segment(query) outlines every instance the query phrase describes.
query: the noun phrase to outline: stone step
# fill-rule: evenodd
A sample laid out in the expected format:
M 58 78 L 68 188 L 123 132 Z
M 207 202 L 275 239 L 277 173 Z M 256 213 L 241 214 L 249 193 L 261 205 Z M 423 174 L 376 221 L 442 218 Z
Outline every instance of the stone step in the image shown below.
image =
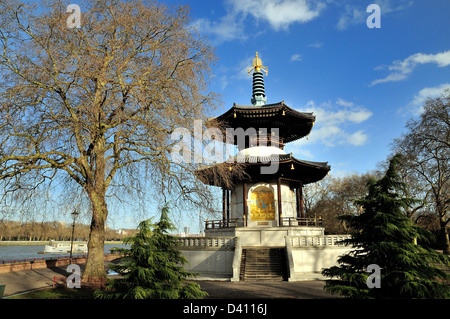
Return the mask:
M 258 264 L 280 264 L 281 260 L 281 258 L 258 258 L 246 257 L 246 261 L 247 263 Z
M 276 262 L 280 260 L 282 258 L 280 257 L 260 257 L 246 256 L 246 260 L 253 262 Z
M 283 273 L 282 269 L 266 268 L 246 268 L 245 271 L 246 274 L 271 274 L 282 275 Z
M 282 265 L 270 263 L 264 263 L 252 264 L 247 262 L 245 266 L 246 266 L 245 269 L 281 269 L 279 270 L 283 269 Z
M 246 275 L 245 280 L 246 281 L 284 281 L 284 277 L 282 276 L 263 276 L 247 277 Z
M 256 267 L 256 268 L 260 267 L 262 268 L 277 267 L 281 269 L 282 267 L 283 266 L 278 263 L 279 262 L 275 263 L 263 262 L 257 263 L 253 263 L 246 261 L 246 268 L 251 267 Z
M 246 281 L 282 281 L 285 277 L 285 257 L 284 249 L 276 248 L 252 248 L 250 249 L 243 249 L 242 253 L 241 270 L 240 279 Z
M 252 252 L 248 252 L 248 256 L 261 257 L 276 257 L 280 256 L 281 252 L 265 253 Z

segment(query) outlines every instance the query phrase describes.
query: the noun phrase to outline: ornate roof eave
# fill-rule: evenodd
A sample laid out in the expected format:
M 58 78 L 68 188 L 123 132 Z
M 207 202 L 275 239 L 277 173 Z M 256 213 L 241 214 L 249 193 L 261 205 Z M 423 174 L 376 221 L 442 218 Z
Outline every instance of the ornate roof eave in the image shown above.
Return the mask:
M 280 154 L 282 155 L 260 156 L 243 156 L 230 158 L 228 162 L 206 166 L 198 170 L 203 172 L 204 183 L 214 186 L 224 186 L 216 182 L 208 181 L 206 177 L 208 175 L 207 171 L 209 170 L 213 171 L 217 166 L 227 166 L 232 170 L 234 164 L 245 165 L 246 177 L 235 179 L 235 182 L 241 182 L 245 180 L 254 180 L 264 178 L 288 178 L 286 179 L 301 181 L 303 185 L 319 181 L 325 177 L 329 173 L 331 166 L 326 162 L 316 162 L 297 159 L 290 154 Z M 265 166 L 269 166 L 277 162 L 279 166 L 276 172 L 272 174 L 259 174 L 260 167 Z
M 288 143 L 306 136 L 310 133 L 314 124 L 316 117 L 311 113 L 297 111 L 291 108 L 282 101 L 278 103 L 268 104 L 262 106 L 246 105 L 241 105 L 233 104 L 233 107 L 221 115 L 213 118 L 210 118 L 206 124 L 207 127 L 216 127 L 221 128 L 224 133 L 227 128 L 242 128 L 245 130 L 252 127 L 256 129 L 264 127 L 268 129 L 273 128 L 278 128 L 284 143 Z
M 300 112 L 295 110 L 291 108 L 282 101 L 281 102 L 262 105 L 263 106 L 247 105 L 242 105 L 234 103 L 232 107 L 227 111 L 221 115 L 213 118 L 210 120 L 221 120 L 231 118 L 236 118 L 234 114 L 236 113 L 239 114 L 267 114 L 271 112 L 277 112 L 281 111 L 282 116 L 288 114 L 299 119 L 314 122 L 316 118 L 312 112 Z M 285 111 L 285 114 L 282 114 L 282 111 Z

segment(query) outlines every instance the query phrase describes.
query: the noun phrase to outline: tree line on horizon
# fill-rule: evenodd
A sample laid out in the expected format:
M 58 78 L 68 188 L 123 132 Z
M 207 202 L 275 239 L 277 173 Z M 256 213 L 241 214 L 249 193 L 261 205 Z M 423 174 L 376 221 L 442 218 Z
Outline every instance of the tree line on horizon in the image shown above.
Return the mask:
M 40 222 L 31 221 L 29 222 L 14 221 L 0 220 L 0 241 L 51 241 L 49 240 L 66 241 L 71 240 L 72 236 L 72 223 L 67 223 L 58 221 Z M 120 231 L 106 227 L 105 228 L 105 241 L 122 241 L 125 237 L 133 235 L 138 230 L 128 230 Z M 74 231 L 74 240 L 87 241 L 89 238 L 89 225 L 76 223 Z

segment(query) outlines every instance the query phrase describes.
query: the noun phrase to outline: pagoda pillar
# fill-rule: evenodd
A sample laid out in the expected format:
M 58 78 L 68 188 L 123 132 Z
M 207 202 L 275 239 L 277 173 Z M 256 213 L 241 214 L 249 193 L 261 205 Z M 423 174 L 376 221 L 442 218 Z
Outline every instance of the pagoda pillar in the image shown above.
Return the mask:
M 227 192 L 226 188 L 222 188 L 222 218 L 224 225 L 226 221 L 226 211 L 227 207 L 226 202 L 226 194 Z
M 297 211 L 297 217 L 300 218 L 304 218 L 304 214 L 303 199 L 302 183 L 301 182 L 297 188 L 296 193 Z
M 227 222 L 229 225 L 230 219 L 230 190 L 226 189 L 226 216 Z
M 277 181 L 277 197 L 278 211 L 278 215 L 279 223 L 278 221 L 279 226 L 282 226 L 282 209 L 281 192 L 281 178 L 278 178 Z
M 305 218 L 304 213 L 303 197 L 302 185 L 301 184 L 299 195 L 300 193 L 300 206 L 301 218 Z
M 244 226 L 247 226 L 248 214 L 247 196 L 247 184 L 245 181 L 243 184 L 243 212 L 244 222 Z

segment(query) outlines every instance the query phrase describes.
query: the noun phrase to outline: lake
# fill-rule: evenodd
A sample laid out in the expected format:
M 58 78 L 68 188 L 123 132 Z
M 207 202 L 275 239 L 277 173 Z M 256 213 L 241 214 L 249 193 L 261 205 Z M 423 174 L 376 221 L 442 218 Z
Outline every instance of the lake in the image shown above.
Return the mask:
M 45 245 L 6 245 L 4 246 L 0 246 L 0 263 L 8 261 L 9 262 L 18 261 L 26 259 L 40 259 L 44 258 L 47 259 L 61 257 L 69 257 L 70 253 L 41 254 L 37 253 L 44 250 Z M 114 247 L 123 248 L 128 246 L 124 244 L 117 243 L 115 244 L 105 244 L 104 249 L 105 253 L 110 253 L 110 249 Z M 72 256 L 87 255 L 87 253 L 73 253 Z

